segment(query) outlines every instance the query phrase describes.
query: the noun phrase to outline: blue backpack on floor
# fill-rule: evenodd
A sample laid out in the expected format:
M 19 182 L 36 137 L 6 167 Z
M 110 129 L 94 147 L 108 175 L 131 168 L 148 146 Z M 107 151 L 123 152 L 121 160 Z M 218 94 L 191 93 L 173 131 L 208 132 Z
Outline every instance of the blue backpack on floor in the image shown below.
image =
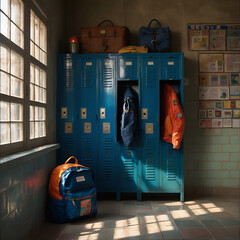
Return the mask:
M 97 204 L 96 187 L 94 183 L 94 178 L 92 170 L 86 167 L 79 164 L 77 158 L 72 156 L 63 164 L 56 167 L 52 173 L 49 184 L 49 219 L 55 222 L 62 223 L 70 221 L 70 220 L 79 219 L 95 215 L 97 214 Z M 75 159 L 75 163 L 68 163 L 72 158 Z

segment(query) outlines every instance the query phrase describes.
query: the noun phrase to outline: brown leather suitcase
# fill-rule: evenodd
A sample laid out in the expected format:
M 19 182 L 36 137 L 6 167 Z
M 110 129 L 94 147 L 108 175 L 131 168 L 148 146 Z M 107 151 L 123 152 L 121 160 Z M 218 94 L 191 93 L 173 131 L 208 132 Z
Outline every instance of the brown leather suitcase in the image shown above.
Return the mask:
M 114 25 L 111 20 L 106 20 L 102 22 L 96 27 L 82 28 L 80 30 L 80 43 L 81 53 L 117 53 L 119 49 L 123 47 L 128 45 L 129 33 L 129 31 L 127 27 L 123 26 L 114 26 Z M 103 26 L 101 25 L 106 22 L 110 22 L 111 26 Z

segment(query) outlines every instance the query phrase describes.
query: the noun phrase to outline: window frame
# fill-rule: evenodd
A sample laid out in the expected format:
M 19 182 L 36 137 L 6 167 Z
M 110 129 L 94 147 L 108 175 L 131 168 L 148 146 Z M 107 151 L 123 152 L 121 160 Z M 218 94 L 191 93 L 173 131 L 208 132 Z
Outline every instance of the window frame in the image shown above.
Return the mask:
M 23 99 L 3 94 L 0 94 L 0 101 L 4 101 L 23 104 L 23 141 L 12 143 L 0 145 L 0 156 L 4 156 L 13 153 L 26 150 L 35 147 L 43 145 L 48 143 L 50 138 L 49 134 L 49 98 L 49 85 L 50 87 L 49 80 L 49 26 L 47 16 L 42 9 L 35 0 L 22 0 L 24 7 L 23 13 L 24 15 L 24 33 L 24 45 L 23 49 L 19 46 L 6 37 L 0 33 L 0 41 L 1 45 L 10 49 L 18 54 L 23 57 L 24 65 L 23 69 L 24 71 L 24 78 L 23 76 L 24 84 L 24 95 Z M 47 37 L 46 49 L 47 55 L 47 65 L 45 65 L 38 60 L 31 56 L 30 51 L 30 17 L 31 9 L 37 17 L 41 20 L 46 27 Z M 30 65 L 31 63 L 38 67 L 46 72 L 46 87 L 47 91 L 46 95 L 47 99 L 46 103 L 42 103 L 33 101 L 30 101 Z M 30 106 L 46 107 L 46 135 L 47 136 L 33 139 L 30 139 Z

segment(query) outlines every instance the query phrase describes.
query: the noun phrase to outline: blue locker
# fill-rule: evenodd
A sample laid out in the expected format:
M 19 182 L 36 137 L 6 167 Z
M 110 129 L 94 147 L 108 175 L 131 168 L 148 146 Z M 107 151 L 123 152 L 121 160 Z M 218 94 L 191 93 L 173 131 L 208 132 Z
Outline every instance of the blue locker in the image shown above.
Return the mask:
M 78 147 L 80 156 L 79 161 L 84 165 L 93 169 L 96 177 L 97 172 L 98 148 L 98 142 L 97 123 L 96 114 L 98 107 L 98 99 L 97 88 L 99 71 L 98 70 L 98 61 L 96 57 L 92 56 L 82 56 L 81 59 L 81 63 L 78 68 L 79 75 L 78 88 L 76 89 L 77 97 L 76 101 L 78 108 L 77 107 L 79 123 L 78 125 L 79 135 L 79 143 Z
M 117 179 L 116 168 L 116 120 L 116 80 L 116 60 L 114 56 L 108 56 L 103 55 L 99 60 L 100 71 L 99 88 L 99 122 L 98 126 L 99 130 L 99 158 L 98 167 L 99 191 L 106 192 L 115 192 L 117 184 L 116 179 Z
M 125 54 L 123 55 L 119 55 L 117 69 L 118 69 L 117 84 L 117 107 L 118 105 L 117 114 L 118 114 L 117 121 L 118 126 L 117 129 L 118 133 L 117 134 L 117 167 L 120 171 L 119 173 L 118 180 L 120 184 L 118 191 L 118 199 L 120 199 L 120 193 L 132 192 L 137 193 L 138 191 L 138 167 L 140 159 L 140 145 L 141 147 L 140 134 L 136 135 L 134 146 L 132 149 L 126 149 L 121 138 L 120 125 L 121 127 L 121 118 L 123 106 L 124 98 L 123 100 L 124 93 L 127 87 L 131 87 L 133 91 L 135 91 L 138 104 L 139 106 L 140 104 L 139 90 L 140 86 L 140 74 L 138 66 L 139 64 L 137 55 L 129 54 Z M 138 126 L 140 121 L 140 116 L 138 116 Z
M 68 54 L 66 55 L 60 55 L 58 58 L 58 71 L 60 86 L 58 93 L 58 116 L 60 120 L 58 123 L 58 137 L 61 147 L 59 151 L 57 163 L 61 164 L 65 162 L 69 156 L 73 155 L 77 155 L 77 145 L 75 144 L 77 140 L 77 133 L 75 103 L 75 91 L 77 80 L 78 82 L 77 75 L 75 69 L 77 69 L 78 64 L 78 60 L 75 55 Z
M 183 141 L 180 149 L 173 149 L 173 145 L 162 140 L 160 142 L 160 160 L 162 172 L 162 180 L 161 178 L 162 186 L 162 192 L 180 193 L 180 200 L 183 201 L 184 199 L 184 173 L 183 150 Z M 161 70 L 160 83 L 165 82 L 171 85 L 175 90 L 177 94 L 182 107 L 184 109 L 184 86 L 183 63 L 184 61 L 182 53 L 175 53 L 171 54 L 164 55 L 161 59 Z M 160 86 L 164 86 L 161 83 Z
M 159 56 L 153 55 L 147 56 L 142 58 L 142 76 L 141 99 L 141 113 L 142 147 L 142 155 L 141 162 L 142 166 L 141 187 L 142 192 L 159 192 L 160 188 L 160 175 L 161 173 L 159 163 L 159 134 L 160 136 L 159 127 L 159 74 L 160 60 Z

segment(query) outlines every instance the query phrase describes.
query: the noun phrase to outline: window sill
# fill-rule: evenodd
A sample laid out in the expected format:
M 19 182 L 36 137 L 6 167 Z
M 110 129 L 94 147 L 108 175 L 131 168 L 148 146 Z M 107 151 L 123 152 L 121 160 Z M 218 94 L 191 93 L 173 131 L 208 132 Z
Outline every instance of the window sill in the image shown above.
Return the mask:
M 56 143 L 57 144 L 53 144 L 45 145 L 31 149 L 26 151 L 20 152 L 3 157 L 0 158 L 0 166 L 1 170 L 3 170 L 12 167 L 16 167 L 16 165 L 18 165 L 37 157 L 45 154 L 55 150 L 59 148 L 60 146 L 60 144 Z

